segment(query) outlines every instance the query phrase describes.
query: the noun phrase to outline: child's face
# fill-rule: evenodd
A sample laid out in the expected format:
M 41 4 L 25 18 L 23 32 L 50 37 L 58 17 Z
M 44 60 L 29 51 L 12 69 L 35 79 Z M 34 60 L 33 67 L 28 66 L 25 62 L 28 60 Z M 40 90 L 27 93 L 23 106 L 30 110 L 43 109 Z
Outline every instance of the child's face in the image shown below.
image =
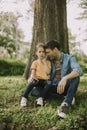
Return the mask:
M 40 59 L 44 59 L 45 57 L 45 51 L 43 47 L 39 47 L 36 53 L 36 54 L 39 60 Z

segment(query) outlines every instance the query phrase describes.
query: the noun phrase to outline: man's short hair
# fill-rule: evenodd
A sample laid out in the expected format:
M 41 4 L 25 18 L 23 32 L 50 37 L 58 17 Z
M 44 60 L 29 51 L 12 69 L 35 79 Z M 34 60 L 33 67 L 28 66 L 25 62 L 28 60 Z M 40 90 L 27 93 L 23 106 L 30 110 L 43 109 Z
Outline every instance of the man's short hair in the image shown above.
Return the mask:
M 56 49 L 60 50 L 60 43 L 59 45 L 58 41 L 54 40 L 50 40 L 52 41 L 47 42 L 45 46 L 46 49 L 48 49 L 48 48 L 52 50 L 55 48 L 58 48 Z

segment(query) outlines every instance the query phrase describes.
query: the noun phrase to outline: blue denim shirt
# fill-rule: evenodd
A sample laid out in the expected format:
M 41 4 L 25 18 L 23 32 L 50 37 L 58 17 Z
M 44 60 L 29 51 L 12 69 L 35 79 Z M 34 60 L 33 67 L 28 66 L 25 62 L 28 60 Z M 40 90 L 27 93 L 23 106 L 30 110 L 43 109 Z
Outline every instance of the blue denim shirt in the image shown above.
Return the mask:
M 61 65 L 60 63 L 61 71 L 61 78 L 68 74 L 74 70 L 76 70 L 79 74 L 80 77 L 83 73 L 83 72 L 80 66 L 77 62 L 74 56 L 69 54 L 66 54 L 62 52 L 61 55 Z M 51 75 L 51 79 L 54 79 L 56 70 L 55 61 L 52 61 L 52 68 Z

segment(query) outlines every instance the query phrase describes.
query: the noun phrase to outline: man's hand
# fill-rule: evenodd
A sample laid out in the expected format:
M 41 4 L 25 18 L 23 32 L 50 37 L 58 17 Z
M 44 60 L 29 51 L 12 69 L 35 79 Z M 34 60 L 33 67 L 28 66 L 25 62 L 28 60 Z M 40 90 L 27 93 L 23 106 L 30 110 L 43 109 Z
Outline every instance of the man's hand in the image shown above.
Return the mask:
M 62 94 L 64 92 L 67 80 L 64 76 L 59 83 L 57 87 L 57 93 Z

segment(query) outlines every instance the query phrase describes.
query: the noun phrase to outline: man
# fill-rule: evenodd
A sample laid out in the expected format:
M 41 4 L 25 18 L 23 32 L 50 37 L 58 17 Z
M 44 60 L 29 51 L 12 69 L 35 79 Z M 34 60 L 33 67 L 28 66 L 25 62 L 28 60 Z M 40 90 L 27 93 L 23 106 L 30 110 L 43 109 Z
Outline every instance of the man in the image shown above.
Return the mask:
M 58 110 L 57 109 L 58 114 L 61 118 L 65 118 L 67 113 L 67 111 L 69 107 L 72 103 L 74 97 L 76 93 L 80 79 L 80 77 L 82 74 L 83 73 L 81 68 L 77 62 L 76 61 L 75 57 L 69 54 L 66 54 L 60 51 L 60 44 L 56 41 L 52 40 L 47 43 L 45 47 L 46 47 L 46 53 L 48 57 L 49 57 L 52 62 L 53 64 L 54 62 L 52 73 L 52 78 L 50 78 L 54 81 L 52 82 L 56 81 L 55 79 L 57 79 L 57 83 L 56 85 L 56 83 L 52 83 L 52 85 L 56 92 L 60 95 L 64 94 L 65 96 L 65 98 L 61 104 Z

